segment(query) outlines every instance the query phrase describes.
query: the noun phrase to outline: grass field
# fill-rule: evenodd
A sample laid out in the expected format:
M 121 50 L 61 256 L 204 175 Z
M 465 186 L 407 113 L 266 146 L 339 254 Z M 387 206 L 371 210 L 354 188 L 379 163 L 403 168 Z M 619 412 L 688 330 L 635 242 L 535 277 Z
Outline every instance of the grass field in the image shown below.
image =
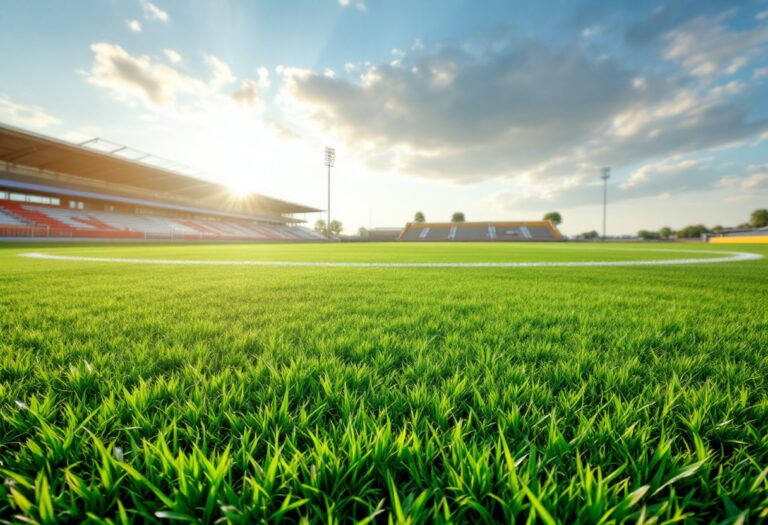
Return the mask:
M 24 259 L 17 255 L 31 251 L 84 256 L 172 259 L 315 261 L 602 261 L 689 258 L 687 253 L 645 251 L 650 249 L 729 250 L 768 254 L 768 246 L 640 245 L 518 244 L 202 245 L 37 245 L 0 245 L 0 472 L 0 515 L 5 521 L 118 523 L 174 520 L 237 523 L 290 521 L 580 523 L 757 523 L 768 521 L 768 259 L 724 264 L 599 268 L 308 268 L 144 265 Z

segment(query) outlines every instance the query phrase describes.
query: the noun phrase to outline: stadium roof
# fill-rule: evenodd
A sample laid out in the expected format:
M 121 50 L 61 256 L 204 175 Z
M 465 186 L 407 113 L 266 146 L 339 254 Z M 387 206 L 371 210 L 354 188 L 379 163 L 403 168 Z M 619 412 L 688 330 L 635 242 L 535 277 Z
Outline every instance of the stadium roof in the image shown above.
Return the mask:
M 129 187 L 146 192 L 154 197 L 216 210 L 249 214 L 254 213 L 308 213 L 322 210 L 252 193 L 236 199 L 226 186 L 190 175 L 190 168 L 100 139 L 94 139 L 81 144 L 76 144 L 34 133 L 0 123 L 0 161 L 48 172 L 54 172 L 124 188 Z

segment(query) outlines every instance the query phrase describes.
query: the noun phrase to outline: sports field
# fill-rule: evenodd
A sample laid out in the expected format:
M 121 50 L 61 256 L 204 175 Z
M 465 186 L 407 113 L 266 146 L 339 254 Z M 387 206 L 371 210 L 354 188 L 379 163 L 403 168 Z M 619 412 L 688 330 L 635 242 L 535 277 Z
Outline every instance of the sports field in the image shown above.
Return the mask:
M 224 265 L 221 261 L 384 263 L 617 262 L 720 258 L 723 251 L 768 255 L 768 246 L 676 244 L 591 244 L 90 245 L 0 245 L 0 470 L 0 516 L 6 521 L 119 523 L 173 520 L 230 523 L 293 521 L 342 522 L 671 523 L 757 523 L 768 519 L 768 259 L 695 264 L 598 267 L 355 267 Z M 97 257 L 111 262 L 20 257 L 28 252 L 69 257 Z M 204 261 L 208 264 L 145 264 L 150 261 Z

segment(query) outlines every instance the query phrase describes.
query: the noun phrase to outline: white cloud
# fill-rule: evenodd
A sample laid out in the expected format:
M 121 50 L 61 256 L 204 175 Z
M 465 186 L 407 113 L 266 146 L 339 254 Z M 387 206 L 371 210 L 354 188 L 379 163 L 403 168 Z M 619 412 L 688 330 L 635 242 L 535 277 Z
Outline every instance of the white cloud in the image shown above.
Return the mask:
M 740 188 L 744 190 L 756 190 L 760 189 L 763 190 L 768 189 L 768 171 L 763 171 L 762 173 L 751 175 L 743 180 L 740 185 Z
M 413 41 L 411 48 L 414 51 L 418 51 L 424 49 L 424 45 L 421 40 L 421 39 L 418 38 Z
M 214 55 L 205 55 L 205 62 L 208 64 L 212 71 L 212 76 L 210 83 L 214 90 L 235 82 L 236 78 L 232 73 L 228 64 L 216 56 Z
M 302 68 L 287 67 L 282 65 L 278 65 L 275 69 L 276 72 L 284 77 L 284 79 L 300 79 L 308 77 L 314 74 L 311 70 Z
M 170 49 L 164 49 L 163 52 L 166 57 L 170 63 L 174 64 L 178 64 L 182 62 L 182 57 L 177 51 Z
M 169 17 L 168 13 L 164 11 L 152 3 L 147 0 L 141 0 L 141 4 L 144 12 L 144 18 L 147 20 L 157 20 L 168 23 Z
M 762 11 L 757 14 L 755 18 L 759 21 L 768 20 L 768 10 L 764 11 Z
M 172 106 L 180 94 L 200 94 L 207 90 L 204 82 L 183 74 L 164 64 L 153 62 L 148 56 L 132 56 L 119 45 L 101 42 L 90 45 L 94 55 L 94 62 L 90 70 L 86 73 L 88 81 L 95 85 L 109 89 L 118 98 L 126 100 L 141 99 L 156 107 Z
M 282 185 L 298 185 L 297 174 L 309 172 L 307 166 L 314 150 L 300 130 L 283 122 L 274 122 L 265 117 L 263 92 L 270 84 L 269 70 L 257 68 L 255 78 L 239 78 L 222 58 L 209 55 L 203 57 L 204 73 L 193 75 L 180 70 L 166 61 L 167 56 L 135 55 L 113 43 L 98 43 L 92 45 L 94 57 L 91 67 L 84 73 L 88 82 L 120 101 L 133 107 L 133 113 L 146 124 L 142 134 L 146 143 L 136 145 L 166 158 L 171 158 L 205 171 L 207 177 L 241 188 L 278 196 L 296 198 L 295 193 L 287 196 Z M 245 169 L 249 166 L 261 166 L 263 170 Z M 265 172 L 280 175 L 264 177 Z M 186 63 L 192 57 L 184 57 Z M 288 74 L 294 70 L 283 71 Z
M 369 67 L 357 82 L 306 71 L 286 77 L 284 101 L 303 108 L 309 122 L 349 145 L 374 169 L 393 170 L 403 174 L 462 182 L 474 182 L 496 178 L 529 177 L 533 180 L 553 180 L 599 168 L 594 163 L 624 166 L 731 144 L 767 130 L 768 121 L 748 118 L 747 111 L 736 102 L 750 88 L 737 81 L 713 87 L 692 83 L 686 76 L 639 74 L 612 60 L 593 60 L 580 47 L 561 52 L 530 44 L 474 53 L 446 46 L 398 65 L 384 64 Z
M 41 129 L 61 123 L 59 119 L 51 115 L 41 108 L 37 106 L 30 106 L 13 102 L 7 95 L 0 94 L 0 120 L 9 124 L 27 128 Z
M 268 70 L 262 67 L 257 70 L 258 76 L 258 80 L 244 79 L 240 81 L 240 87 L 234 92 L 231 95 L 232 100 L 241 105 L 261 109 L 263 108 L 263 101 L 261 91 L 268 88 L 271 83 Z
M 627 190 L 652 187 L 651 192 L 655 192 L 656 188 L 654 183 L 657 183 L 660 179 L 664 179 L 665 186 L 670 177 L 678 176 L 685 173 L 699 172 L 704 168 L 709 168 L 708 162 L 712 159 L 691 159 L 681 160 L 669 159 L 664 161 L 645 165 L 633 172 L 628 179 L 617 186 L 622 190 Z M 697 177 L 696 180 L 703 183 L 703 177 Z
M 235 104 L 261 111 L 264 105 L 261 91 L 269 87 L 271 82 L 268 69 L 262 68 L 257 69 L 258 79 L 237 78 L 227 63 L 213 55 L 204 55 L 204 62 L 210 67 L 210 77 L 206 79 L 188 75 L 167 64 L 155 61 L 147 56 L 133 56 L 118 45 L 107 43 L 96 43 L 91 46 L 94 56 L 94 62 L 90 70 L 85 72 L 88 82 L 108 90 L 116 98 L 131 103 L 142 102 L 154 109 L 161 109 L 166 113 L 192 113 Z M 163 53 L 170 63 L 179 64 L 183 58 L 174 50 L 164 48 Z M 236 89 L 230 88 L 237 83 Z
M 650 198 L 662 201 L 668 201 L 686 195 L 725 190 L 724 197 L 737 198 L 768 189 L 768 166 L 736 166 L 714 163 L 712 158 L 685 159 L 677 156 L 660 161 L 648 163 L 633 171 L 626 180 L 610 183 L 609 196 L 612 204 Z M 537 210 L 548 208 L 568 209 L 599 204 L 602 196 L 602 184 L 595 171 L 561 180 L 532 182 L 513 186 L 493 196 L 497 206 L 506 211 Z
M 364 0 L 339 0 L 339 6 L 346 7 L 353 6 L 360 11 L 365 12 L 367 9 L 367 7 Z
M 715 19 L 697 18 L 669 32 L 666 37 L 668 45 L 664 55 L 666 59 L 678 62 L 693 75 L 700 77 L 713 77 L 723 74 L 734 74 L 748 64 L 750 60 L 763 52 L 763 47 L 768 41 L 768 27 L 759 27 L 741 30 L 731 30 L 723 25 L 723 17 L 716 17 Z
M 241 80 L 239 89 L 232 93 L 231 97 L 236 102 L 244 106 L 256 107 L 260 107 L 263 105 L 259 90 L 258 83 L 252 80 L 246 80 Z
M 354 71 L 358 68 L 357 67 L 354 63 L 348 63 L 350 62 L 344 64 L 345 71 L 349 73 Z
M 750 165 L 745 169 L 746 173 L 741 176 L 736 175 L 732 175 L 722 178 L 720 182 L 721 187 L 729 189 L 735 189 L 749 192 L 762 191 L 768 191 L 768 164 Z
M 719 85 L 713 88 L 710 92 L 713 96 L 732 95 L 736 95 L 744 91 L 746 86 L 741 82 L 735 80 L 723 85 Z
M 133 32 L 140 32 L 142 31 L 142 27 L 139 21 L 137 20 L 130 20 L 126 22 L 129 29 Z
M 582 32 L 582 36 L 587 39 L 592 38 L 598 35 L 601 29 L 597 26 L 586 27 Z
M 257 69 L 258 79 L 258 86 L 262 89 L 268 89 L 271 85 L 271 81 L 269 71 L 266 67 L 261 67 Z

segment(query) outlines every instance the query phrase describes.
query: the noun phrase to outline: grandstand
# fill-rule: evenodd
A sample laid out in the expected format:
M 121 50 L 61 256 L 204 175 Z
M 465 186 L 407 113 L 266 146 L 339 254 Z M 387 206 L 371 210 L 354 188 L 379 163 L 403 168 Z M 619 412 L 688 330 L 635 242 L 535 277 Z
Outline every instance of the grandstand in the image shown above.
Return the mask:
M 558 229 L 549 221 L 489 222 L 441 223 L 421 223 L 411 222 L 407 223 L 398 240 L 403 241 L 431 241 L 488 242 L 558 241 L 565 240 Z
M 768 226 L 761 228 L 742 228 L 728 229 L 718 233 L 714 233 L 706 234 L 706 240 L 711 243 L 720 244 L 739 244 L 743 243 L 758 244 L 768 244 Z
M 301 225 L 304 221 L 300 215 L 321 210 L 257 194 L 235 197 L 225 186 L 199 178 L 183 166 L 100 139 L 74 144 L 0 124 L 0 237 L 38 237 L 128 239 L 290 241 L 323 241 L 323 236 Z
M 378 227 L 369 229 L 361 236 L 364 240 L 376 242 L 388 242 L 397 241 L 403 230 L 403 227 Z

